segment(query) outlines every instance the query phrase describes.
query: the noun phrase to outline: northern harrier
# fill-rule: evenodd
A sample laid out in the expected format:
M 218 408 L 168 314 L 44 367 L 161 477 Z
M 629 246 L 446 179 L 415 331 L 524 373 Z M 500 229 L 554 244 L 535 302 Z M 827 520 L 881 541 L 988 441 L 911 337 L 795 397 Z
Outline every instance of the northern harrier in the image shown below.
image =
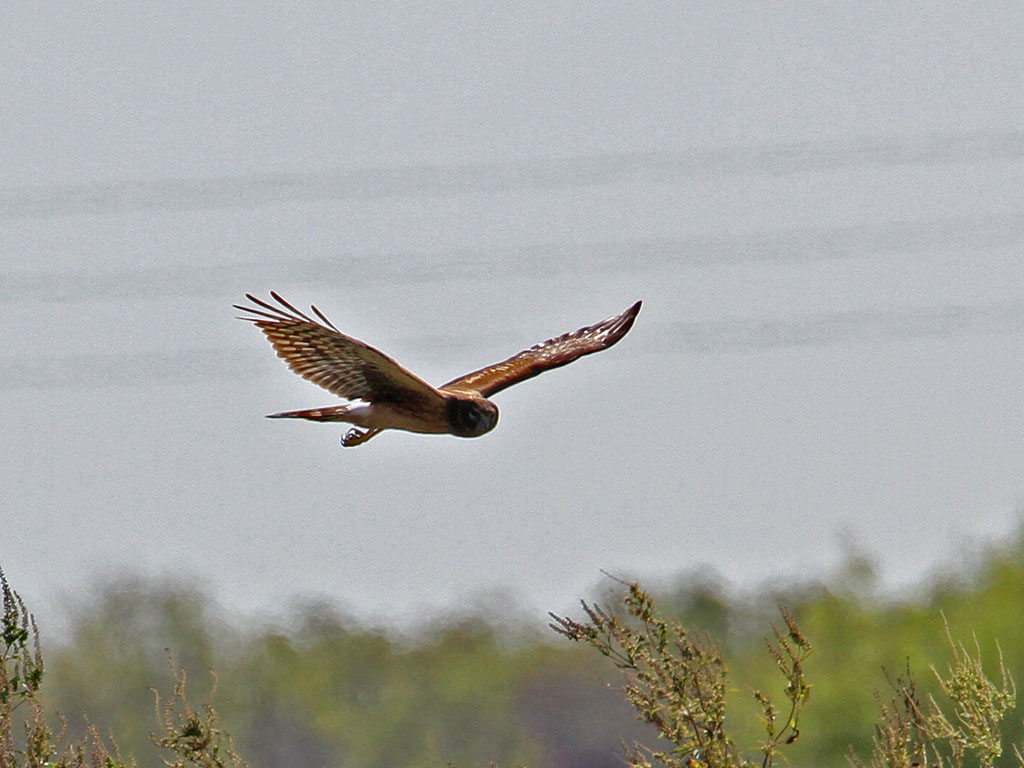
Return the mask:
M 255 323 L 292 371 L 338 396 L 363 403 L 271 414 L 267 418 L 290 418 L 351 423 L 364 429 L 350 429 L 341 442 L 346 448 L 362 444 L 385 428 L 475 438 L 493 429 L 498 420 L 498 408 L 486 398 L 514 384 L 616 344 L 631 328 L 641 307 L 640 300 L 620 315 L 543 342 L 500 362 L 462 376 L 436 389 L 373 347 L 342 333 L 314 306 L 310 307 L 317 321 L 292 306 L 273 291 L 270 296 L 281 306 L 275 306 L 246 293 L 246 298 L 259 308 L 234 305 L 251 316 L 238 318 Z

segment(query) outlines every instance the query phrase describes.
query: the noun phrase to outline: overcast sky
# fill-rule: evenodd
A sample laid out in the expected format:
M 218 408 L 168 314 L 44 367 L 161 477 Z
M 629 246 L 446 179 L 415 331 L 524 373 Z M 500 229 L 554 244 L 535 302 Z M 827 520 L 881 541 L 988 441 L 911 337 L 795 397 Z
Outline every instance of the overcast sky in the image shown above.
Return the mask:
M 5 431 L 3 565 L 14 584 L 38 600 L 81 590 L 86 575 L 136 570 L 200 578 L 225 602 L 262 611 L 283 595 L 316 593 L 391 620 L 504 586 L 533 609 L 562 608 L 597 580 L 601 567 L 661 577 L 700 566 L 740 583 L 822 574 L 839 562 L 842 535 L 850 534 L 904 583 L 962 552 L 966 542 L 1012 531 L 1024 495 L 1021 342 L 1024 331 L 1024 10 L 1018 3 L 565 3 L 103 3 L 7 5 L 0 14 L 0 320 L 7 331 L 0 369 Z M 342 451 L 335 426 L 264 421 L 262 413 L 330 404 L 332 397 L 290 375 L 256 331 L 232 319 L 231 302 L 272 289 L 321 308 L 341 328 L 380 347 L 435 384 L 645 299 L 636 330 L 615 349 L 501 394 L 502 425 L 481 441 L 387 434 L 354 451 Z

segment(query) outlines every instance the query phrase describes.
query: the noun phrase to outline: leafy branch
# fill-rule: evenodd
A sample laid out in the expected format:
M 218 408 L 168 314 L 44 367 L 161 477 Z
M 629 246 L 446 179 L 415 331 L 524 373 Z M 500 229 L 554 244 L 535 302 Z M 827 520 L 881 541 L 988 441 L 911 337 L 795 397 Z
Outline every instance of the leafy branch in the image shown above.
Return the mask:
M 693 636 L 680 624 L 658 616 L 651 597 L 636 584 L 630 582 L 623 602 L 628 618 L 623 618 L 595 604 L 581 603 L 588 620 L 583 622 L 551 613 L 551 628 L 568 639 L 590 645 L 626 672 L 625 696 L 637 711 L 638 718 L 657 727 L 660 737 L 675 745 L 671 750 L 650 750 L 640 745 L 626 746 L 627 763 L 634 768 L 651 768 L 653 759 L 668 768 L 747 768 L 753 764 L 745 758 L 725 729 L 727 669 L 720 651 L 704 636 Z M 781 746 L 794 742 L 799 733 L 797 721 L 811 691 L 803 675 L 803 663 L 813 650 L 791 615 L 782 609 L 786 633 L 774 628 L 774 639 L 767 641 L 767 648 L 786 680 L 785 694 L 790 704 L 782 721 L 769 696 L 758 690 L 753 695 L 762 708 L 766 738 L 761 747 L 761 768 L 770 768 Z
M 979 768 L 992 768 L 1003 752 L 1000 725 L 1004 717 L 1015 705 L 1016 689 L 999 650 L 998 683 L 990 678 L 985 671 L 976 637 L 973 653 L 961 642 L 954 640 L 947 623 L 946 637 L 953 656 L 945 675 L 932 666 L 939 689 L 948 701 L 942 706 L 934 695 L 923 700 L 909 671 L 889 682 L 895 691 L 888 703 L 876 693 L 880 710 L 872 755 L 866 764 L 852 751 L 848 761 L 855 768 L 961 768 L 972 754 Z M 1024 767 L 1024 755 L 1015 747 L 1018 764 Z

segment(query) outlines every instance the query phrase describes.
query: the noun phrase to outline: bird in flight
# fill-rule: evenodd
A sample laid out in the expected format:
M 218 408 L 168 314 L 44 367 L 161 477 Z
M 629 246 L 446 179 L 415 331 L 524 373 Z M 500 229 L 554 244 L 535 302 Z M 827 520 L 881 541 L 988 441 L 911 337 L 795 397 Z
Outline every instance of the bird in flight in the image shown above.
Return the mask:
M 249 315 L 238 318 L 254 323 L 266 336 L 278 354 L 295 373 L 342 398 L 363 402 L 272 414 L 267 418 L 299 418 L 317 421 L 342 422 L 354 424 L 341 441 L 346 448 L 361 445 L 386 428 L 421 433 L 477 437 L 493 429 L 498 422 L 498 409 L 488 398 L 499 391 L 545 371 L 571 363 L 582 356 L 607 349 L 623 338 L 632 326 L 642 305 L 640 300 L 619 315 L 542 342 L 503 361 L 459 377 L 436 389 L 378 350 L 339 331 L 314 305 L 310 308 L 316 319 L 303 313 L 272 291 L 277 306 L 246 293 L 254 307 L 233 305 Z

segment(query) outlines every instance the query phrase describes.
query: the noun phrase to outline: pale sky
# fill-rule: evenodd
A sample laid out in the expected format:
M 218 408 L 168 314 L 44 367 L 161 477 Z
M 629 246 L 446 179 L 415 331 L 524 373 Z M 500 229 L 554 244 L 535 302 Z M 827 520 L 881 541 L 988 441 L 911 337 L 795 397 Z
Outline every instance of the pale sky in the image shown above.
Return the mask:
M 881 560 L 893 583 L 905 583 L 1016 527 L 1024 489 L 1021 341 L 1024 337 L 1024 10 L 1017 3 L 664 3 L 592 5 L 585 3 L 103 3 L 10 5 L 0 12 L 0 323 L 8 332 L 0 360 L 0 402 L 5 418 L 3 568 L 33 604 L 80 592 L 90 575 L 135 571 L 199 579 L 226 605 L 267 612 L 284 596 L 319 594 L 361 613 L 395 622 L 502 588 L 541 616 L 587 593 L 605 569 L 660 578 L 702 567 L 738 583 L 819 576 L 836 566 L 845 534 Z M 380 347 L 434 384 L 645 300 L 635 331 L 616 348 L 500 394 L 501 425 L 480 441 L 387 434 L 352 452 L 338 447 L 341 427 L 264 421 L 263 413 L 332 404 L 332 396 L 291 376 L 257 332 L 232 318 L 231 303 L 273 288 L 300 306 L 314 302 L 342 329 Z

